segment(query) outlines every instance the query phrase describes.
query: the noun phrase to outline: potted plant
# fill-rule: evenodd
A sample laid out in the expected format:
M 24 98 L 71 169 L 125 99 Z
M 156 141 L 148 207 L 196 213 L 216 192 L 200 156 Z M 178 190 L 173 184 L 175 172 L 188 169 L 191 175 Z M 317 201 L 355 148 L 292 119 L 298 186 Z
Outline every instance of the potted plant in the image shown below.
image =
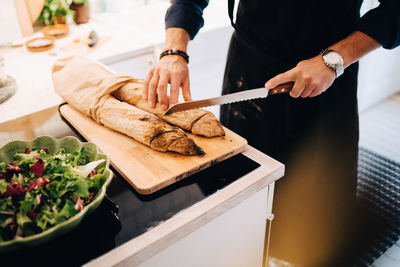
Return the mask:
M 74 11 L 74 19 L 77 24 L 87 23 L 88 22 L 90 18 L 89 1 L 87 0 L 72 0 L 72 2 L 70 6 L 70 9 Z
M 46 0 L 44 6 L 38 19 L 38 20 L 46 25 L 61 24 L 65 23 L 66 19 L 66 17 L 72 14 L 72 12 L 69 7 L 68 1 L 66 0 Z

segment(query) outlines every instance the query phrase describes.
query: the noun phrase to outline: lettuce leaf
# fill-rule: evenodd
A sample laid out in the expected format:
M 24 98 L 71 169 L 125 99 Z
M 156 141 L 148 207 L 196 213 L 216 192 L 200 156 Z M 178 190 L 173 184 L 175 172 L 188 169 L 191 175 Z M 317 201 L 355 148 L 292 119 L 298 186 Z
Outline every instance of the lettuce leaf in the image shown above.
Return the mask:
M 4 179 L 0 179 L 0 194 L 4 194 L 7 190 L 8 182 Z

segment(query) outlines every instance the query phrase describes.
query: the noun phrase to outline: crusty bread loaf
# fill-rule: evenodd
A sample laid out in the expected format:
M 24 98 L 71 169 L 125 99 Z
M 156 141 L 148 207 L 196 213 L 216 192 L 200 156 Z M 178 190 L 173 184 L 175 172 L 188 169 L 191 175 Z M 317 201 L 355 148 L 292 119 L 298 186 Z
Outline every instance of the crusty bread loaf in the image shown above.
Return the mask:
M 176 127 L 170 125 L 156 117 L 131 105 L 119 101 L 113 97 L 109 97 L 102 106 L 99 111 L 100 123 L 107 127 L 125 134 L 132 137 L 136 140 L 156 150 L 164 152 L 171 151 L 186 155 L 203 155 L 204 153 L 202 149 L 196 145 L 194 141 L 186 135 L 184 131 Z
M 100 64 L 94 62 L 87 58 L 79 56 L 74 56 L 57 60 L 52 69 L 52 74 L 54 89 L 63 99 L 86 116 L 90 117 L 97 122 L 107 127 L 125 134 L 146 145 L 156 150 L 164 152 L 171 151 L 186 155 L 200 155 L 204 154 L 201 148 L 197 146 L 193 140 L 187 136 L 183 130 L 170 125 L 157 117 L 127 103 L 118 100 L 110 94 L 127 83 L 134 83 L 138 80 L 128 76 L 122 76 L 111 73 L 107 68 Z
M 164 112 L 157 102 L 155 109 L 149 108 L 147 101 L 142 98 L 143 84 L 139 81 L 132 83 L 128 83 L 117 90 L 112 94 L 118 99 L 126 102 L 148 112 L 153 114 L 171 124 L 191 132 L 194 134 L 209 137 L 221 136 L 225 135 L 224 130 L 214 114 L 208 111 L 200 109 L 195 109 L 178 112 L 167 115 L 164 115 Z

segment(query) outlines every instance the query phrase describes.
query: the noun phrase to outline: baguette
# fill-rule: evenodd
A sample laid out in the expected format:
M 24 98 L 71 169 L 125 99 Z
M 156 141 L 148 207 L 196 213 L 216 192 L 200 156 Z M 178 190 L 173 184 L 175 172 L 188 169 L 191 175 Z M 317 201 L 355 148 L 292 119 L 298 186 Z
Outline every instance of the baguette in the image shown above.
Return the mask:
M 152 149 L 164 152 L 170 151 L 185 155 L 205 155 L 204 151 L 190 138 L 186 135 L 184 131 L 176 127 L 170 125 L 156 117 L 131 105 L 119 101 L 113 97 L 110 96 L 106 98 L 99 110 L 99 117 L 100 123 L 107 127 L 125 134 L 146 145 L 152 148 Z
M 130 82 L 113 92 L 113 95 L 118 99 L 126 102 L 154 115 L 163 120 L 173 125 L 177 126 L 194 134 L 209 137 L 223 136 L 225 134 L 224 130 L 214 114 L 208 111 L 200 109 L 195 109 L 178 112 L 167 115 L 165 115 L 159 103 L 157 103 L 154 109 L 149 107 L 147 101 L 142 98 L 143 85 L 139 80 L 134 83 Z

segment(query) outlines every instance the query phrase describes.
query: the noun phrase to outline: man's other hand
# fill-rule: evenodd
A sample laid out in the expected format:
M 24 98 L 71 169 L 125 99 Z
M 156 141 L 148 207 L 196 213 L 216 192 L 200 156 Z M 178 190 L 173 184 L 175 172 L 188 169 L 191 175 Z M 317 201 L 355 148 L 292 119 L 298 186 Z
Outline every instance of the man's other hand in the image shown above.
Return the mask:
M 147 99 L 150 107 L 154 108 L 157 101 L 159 102 L 164 110 L 168 109 L 169 105 L 178 103 L 179 93 L 179 89 L 182 88 L 182 94 L 185 101 L 191 100 L 189 76 L 188 65 L 183 57 L 176 55 L 168 55 L 161 58 L 157 65 L 150 70 L 145 80 L 143 94 L 143 98 Z M 170 95 L 168 98 L 168 84 L 170 84 Z
M 149 72 L 145 80 L 143 95 L 143 98 L 148 100 L 149 106 L 153 109 L 158 100 L 163 110 L 167 110 L 170 105 L 178 103 L 179 93 L 180 87 L 182 90 L 183 99 L 187 101 L 191 100 L 189 76 L 188 66 L 186 60 L 182 57 L 178 55 L 166 55 L 160 59 L 160 61 Z M 188 43 L 190 39 L 189 34 L 183 28 L 172 28 L 174 27 L 166 29 L 166 37 L 164 45 L 164 50 L 173 49 L 177 49 L 186 52 Z M 168 84 L 170 84 L 170 96 L 168 96 Z

